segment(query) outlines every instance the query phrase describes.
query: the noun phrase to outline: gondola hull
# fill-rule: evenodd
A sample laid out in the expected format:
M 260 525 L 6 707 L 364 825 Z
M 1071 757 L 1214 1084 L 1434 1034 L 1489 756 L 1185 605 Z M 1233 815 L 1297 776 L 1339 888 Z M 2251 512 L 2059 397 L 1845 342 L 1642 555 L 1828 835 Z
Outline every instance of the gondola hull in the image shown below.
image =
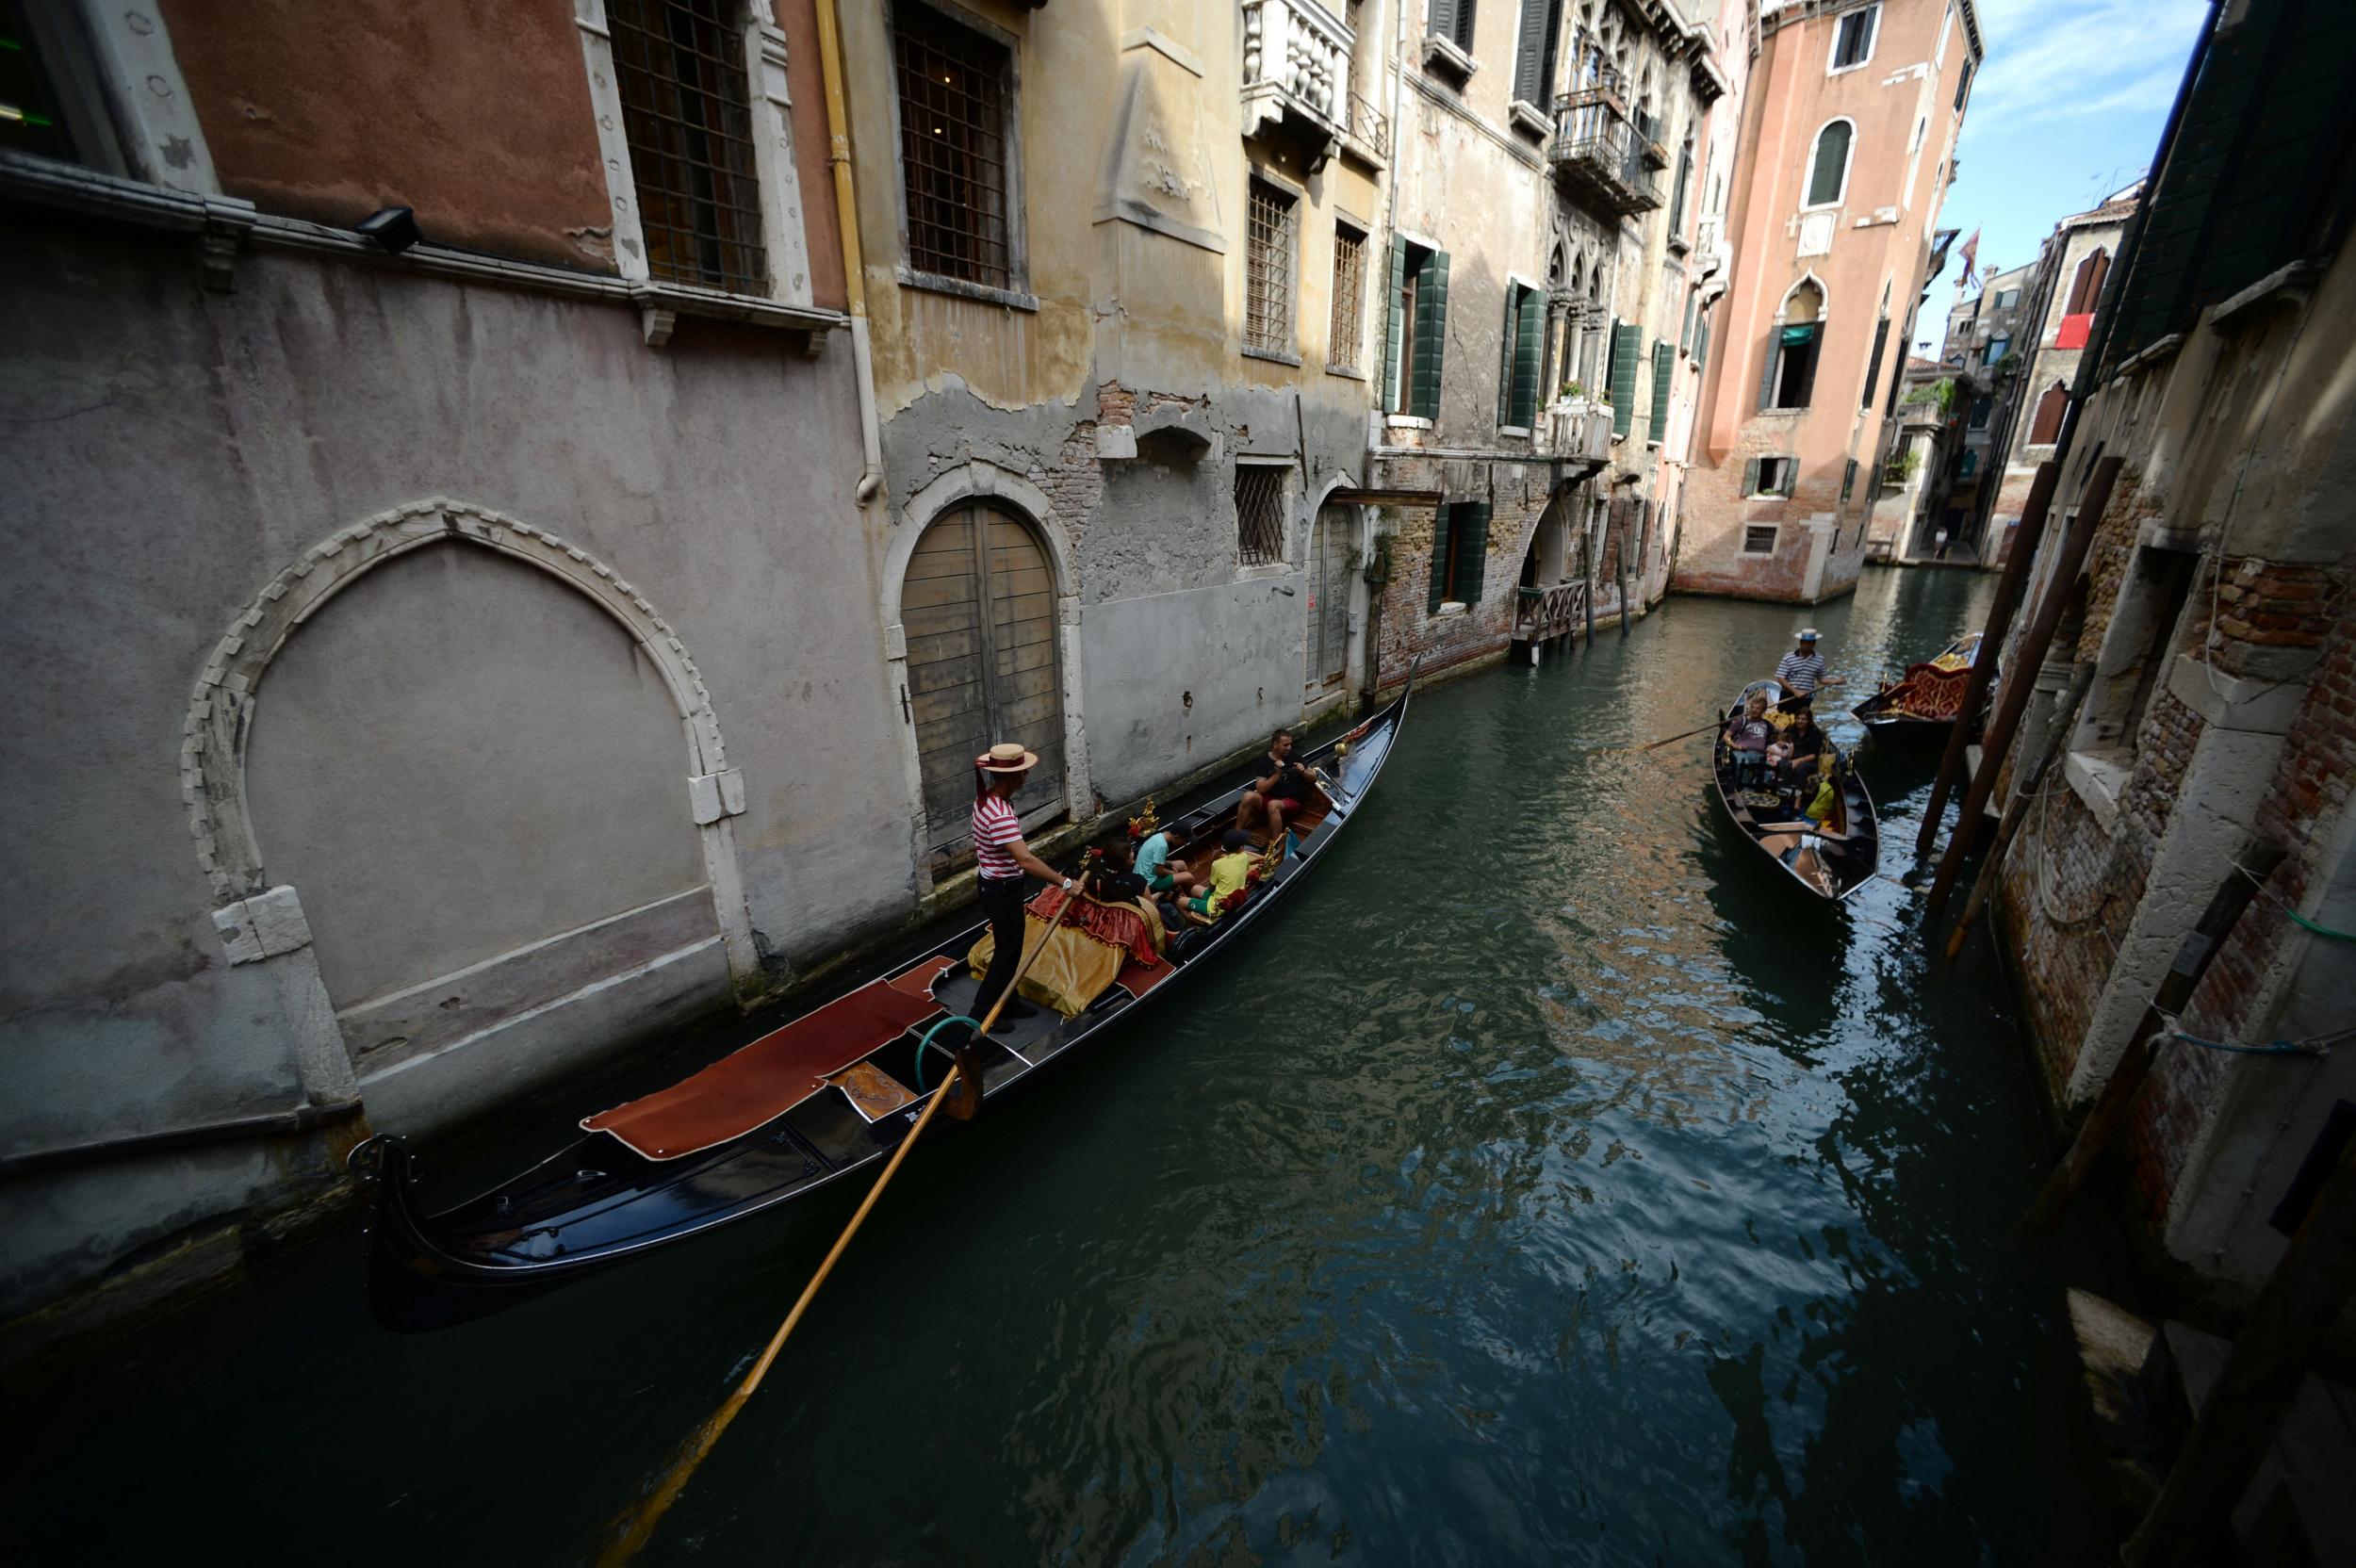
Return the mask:
M 1961 711 L 1982 639 L 1975 631 L 1956 640 L 1932 660 L 1909 666 L 1903 678 L 1858 702 L 1851 710 L 1880 744 L 1945 739 Z
M 1836 904 L 1853 895 L 1875 875 L 1878 853 L 1878 819 L 1870 793 L 1850 759 L 1834 747 L 1839 795 L 1838 821 L 1809 822 L 1797 807 L 1774 799 L 1774 792 L 1747 782 L 1740 776 L 1737 760 L 1722 730 L 1711 745 L 1711 787 L 1720 809 L 1733 829 L 1773 862 L 1779 872 L 1816 897 Z M 1723 716 L 1729 720 L 1743 710 L 1752 694 L 1764 692 L 1772 701 L 1777 691 L 1775 681 L 1761 681 L 1745 688 Z
M 376 1182 L 369 1286 L 371 1309 L 384 1328 L 417 1332 L 477 1317 L 868 1172 L 906 1137 L 938 1086 L 945 1059 L 918 1043 L 934 1023 L 966 1013 L 977 987 L 964 960 L 988 925 L 982 922 L 756 1041 L 672 1089 L 583 1121 L 609 1123 L 498 1187 L 434 1215 L 423 1211 L 414 1158 L 400 1138 L 380 1138 L 364 1147 L 361 1168 Z M 1041 1006 L 1027 1020 L 995 1028 L 980 1048 L 985 1105 L 1110 1038 L 1260 922 L 1324 856 L 1365 802 L 1401 726 L 1409 698 L 1404 694 L 1360 727 L 1343 758 L 1331 742 L 1302 759 L 1330 775 L 1329 808 L 1300 841 L 1299 852 L 1216 925 L 1192 931 L 1167 962 L 1129 964 L 1091 1004 L 1072 1019 Z M 705 1076 L 731 1073 L 727 1094 L 704 1097 L 751 1126 L 716 1141 L 675 1151 L 612 1129 L 612 1119 L 686 1090 Z M 1232 819 L 1242 791 L 1236 788 L 1172 825 L 1197 843 Z M 736 1095 L 744 1082 L 786 1086 L 748 1110 Z

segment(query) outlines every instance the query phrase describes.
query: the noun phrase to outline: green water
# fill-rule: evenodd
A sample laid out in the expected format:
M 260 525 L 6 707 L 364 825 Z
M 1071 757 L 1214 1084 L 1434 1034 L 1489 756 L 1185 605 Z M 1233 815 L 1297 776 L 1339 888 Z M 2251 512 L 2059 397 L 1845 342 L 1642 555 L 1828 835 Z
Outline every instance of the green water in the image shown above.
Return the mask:
M 1677 600 L 1649 621 L 1540 670 L 1498 669 L 1419 695 L 1371 804 L 1258 941 L 1058 1081 L 913 1159 L 756 1399 L 667 1519 L 647 1561 L 719 1563 L 2053 1562 L 2097 1560 L 2117 1530 L 2077 1386 L 2062 1290 L 2117 1277 L 2100 1232 L 2031 1244 L 2015 1227 L 2044 1160 L 2004 976 L 1985 944 L 1934 971 L 1909 925 L 1910 894 L 1884 879 L 1838 910 L 1815 906 L 1711 819 L 1696 742 L 1631 760 L 1595 748 L 1688 728 L 1781 652 L 1802 612 Z M 10 1535 L 50 1560 L 574 1562 L 761 1346 L 856 1201 L 844 1191 L 439 1337 L 389 1337 L 365 1315 L 359 1237 L 300 1252 L 74 1381 L 19 1390 L 3 1408 L 23 1443 L 5 1487 Z M 1814 610 L 1837 674 L 1923 658 L 1984 613 L 1989 580 L 1959 572 L 1873 573 L 1853 600 Z M 1867 754 L 1861 766 L 1884 810 L 1886 873 L 1903 872 L 1933 761 Z M 549 1143 L 584 1106 L 556 1097 L 523 1139 Z

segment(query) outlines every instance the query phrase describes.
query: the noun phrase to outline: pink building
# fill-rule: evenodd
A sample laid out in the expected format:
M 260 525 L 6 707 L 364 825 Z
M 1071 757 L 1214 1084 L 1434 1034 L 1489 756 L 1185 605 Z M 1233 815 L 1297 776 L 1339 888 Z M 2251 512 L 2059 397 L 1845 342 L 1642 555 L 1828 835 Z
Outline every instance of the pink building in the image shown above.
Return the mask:
M 1891 417 L 1939 207 L 1953 172 L 1955 145 L 1983 44 L 1972 0 L 1764 0 L 1725 224 L 1736 261 L 1730 286 L 1710 314 L 1717 351 L 1705 368 L 1676 590 L 1810 602 L 1852 589 L 1862 562 L 1884 420 Z

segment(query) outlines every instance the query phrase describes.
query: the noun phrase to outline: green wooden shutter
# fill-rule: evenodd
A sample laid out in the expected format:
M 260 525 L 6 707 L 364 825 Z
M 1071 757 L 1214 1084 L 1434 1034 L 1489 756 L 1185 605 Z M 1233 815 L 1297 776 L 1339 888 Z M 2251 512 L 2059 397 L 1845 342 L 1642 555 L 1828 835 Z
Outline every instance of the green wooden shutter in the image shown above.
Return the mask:
M 1430 0 L 1428 10 L 1428 30 L 1431 35 L 1453 39 L 1456 29 L 1459 0 Z
M 1514 70 L 1513 97 L 1542 108 L 1551 108 L 1545 96 L 1550 90 L 1556 41 L 1560 31 L 1562 0 L 1522 0 Z
M 1517 340 L 1513 347 L 1511 423 L 1525 430 L 1533 426 L 1538 399 L 1546 316 L 1543 292 L 1532 287 L 1520 291 L 1520 313 Z
M 1497 422 L 1501 427 L 1521 423 L 1513 417 L 1513 382 L 1519 325 L 1520 286 L 1509 280 L 1504 286 L 1504 313 L 1501 333 Z
M 1759 390 L 1757 408 L 1763 411 L 1775 407 L 1775 380 L 1782 346 L 1782 328 L 1772 329 L 1766 350 L 1766 357 Z
M 1693 356 L 1694 365 L 1697 375 L 1702 371 L 1707 363 L 1710 326 L 1706 316 L 1699 318 Z
M 1759 493 L 1759 475 L 1761 464 L 1760 459 L 1754 457 L 1746 462 L 1741 495 L 1746 497 Z
M 1431 252 L 1418 271 L 1418 281 L 1415 368 L 1408 412 L 1417 416 L 1437 419 L 1439 411 L 1446 335 L 1449 260 L 1446 252 Z
M 1674 349 L 1667 341 L 1660 341 L 1655 344 L 1653 359 L 1653 381 L 1650 416 L 1649 439 L 1655 443 L 1662 442 L 1665 438 L 1674 359 Z
M 1641 351 L 1641 326 L 1634 324 L 1622 325 L 1615 320 L 1613 328 L 1610 389 L 1613 411 L 1614 437 L 1626 436 L 1632 427 L 1637 363 Z
M 1839 202 L 1843 195 L 1851 134 L 1850 125 L 1844 121 L 1836 121 L 1826 125 L 1820 134 L 1808 188 L 1806 204 L 1812 206 Z
M 1869 360 L 1868 371 L 1860 400 L 1860 408 L 1871 408 L 1884 357 L 1889 329 L 1889 318 L 1885 317 L 1878 320 Z
M 1399 355 L 1403 313 L 1402 295 L 1405 285 L 1407 240 L 1394 235 L 1390 246 L 1389 285 L 1385 309 L 1384 364 L 1383 388 L 1383 406 L 1386 412 L 1396 413 L 1400 410 Z
M 1457 527 L 1461 531 L 1456 550 L 1460 565 L 1456 586 L 1458 598 L 1469 607 L 1477 607 L 1481 602 L 1485 573 L 1487 536 L 1491 513 L 1490 505 L 1486 501 L 1460 504 Z
M 1782 480 L 1778 494 L 1788 498 L 1795 495 L 1798 467 L 1796 453 L 1784 458 L 1781 469 Z
M 1431 553 L 1427 615 L 1436 615 L 1444 600 L 1447 582 L 1447 567 L 1452 507 L 1445 503 L 1436 508 Z

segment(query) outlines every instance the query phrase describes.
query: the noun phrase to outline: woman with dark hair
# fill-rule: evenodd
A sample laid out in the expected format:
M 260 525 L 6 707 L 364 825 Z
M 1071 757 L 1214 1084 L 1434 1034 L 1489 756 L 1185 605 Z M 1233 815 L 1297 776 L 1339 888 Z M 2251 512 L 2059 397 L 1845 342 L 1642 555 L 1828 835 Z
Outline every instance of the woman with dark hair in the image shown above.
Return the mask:
M 1024 942 L 1023 874 L 1029 874 L 1058 885 L 1069 896 L 1077 887 L 1029 851 L 1011 802 L 1039 760 L 1037 754 L 1012 743 L 999 743 L 975 760 L 977 790 L 972 816 L 972 836 L 976 858 L 979 901 L 990 925 L 994 944 L 989 968 L 974 996 L 974 1018 L 986 1018 L 992 1002 L 1009 987 L 1021 963 Z M 1033 1008 L 1012 998 L 1001 1017 L 1011 1021 L 1031 1016 Z
M 1828 749 L 1828 742 L 1809 708 L 1801 708 L 1794 722 L 1783 732 L 1782 743 L 1787 751 L 1779 766 L 1779 782 L 1787 792 L 1799 792 L 1818 772 L 1821 759 Z

